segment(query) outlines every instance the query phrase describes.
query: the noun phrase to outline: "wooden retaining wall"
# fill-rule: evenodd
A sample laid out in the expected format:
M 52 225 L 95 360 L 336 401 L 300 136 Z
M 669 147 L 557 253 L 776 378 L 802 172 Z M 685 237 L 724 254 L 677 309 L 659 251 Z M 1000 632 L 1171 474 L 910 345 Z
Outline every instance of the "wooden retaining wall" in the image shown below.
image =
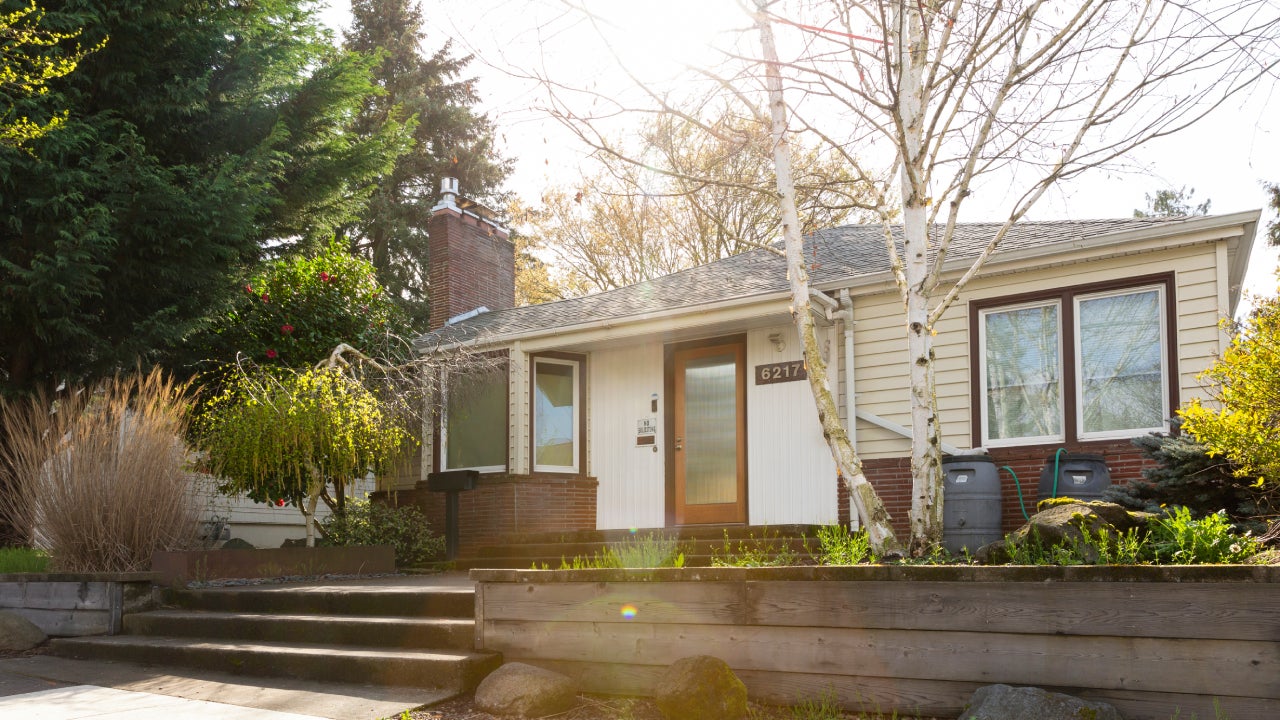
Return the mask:
M 150 572 L 133 573 L 34 573 L 0 574 L 0 609 L 13 612 L 26 618 L 50 636 L 69 637 L 120 633 L 124 614 L 147 609 L 152 603 L 152 586 L 155 576 Z
M 834 692 L 847 708 L 955 717 L 977 687 L 994 683 L 1033 685 L 1112 703 L 1129 719 L 1215 718 L 1214 698 L 1232 720 L 1280 718 L 1280 567 L 976 567 L 872 566 L 827 568 L 546 571 L 476 570 L 477 647 L 572 675 L 590 692 L 649 695 L 659 671 L 681 657 L 704 653 L 723 658 L 741 676 L 754 699 L 783 704 Z

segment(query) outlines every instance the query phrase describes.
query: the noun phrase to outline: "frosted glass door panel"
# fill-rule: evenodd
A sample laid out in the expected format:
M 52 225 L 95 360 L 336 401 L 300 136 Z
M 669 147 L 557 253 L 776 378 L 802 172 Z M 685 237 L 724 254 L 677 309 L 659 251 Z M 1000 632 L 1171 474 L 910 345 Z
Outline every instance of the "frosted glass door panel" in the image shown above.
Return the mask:
M 684 443 L 686 481 L 684 502 L 689 505 L 731 503 L 737 502 L 738 466 L 737 367 L 735 354 L 727 353 L 689 360 L 685 366 L 684 387 L 685 438 Z

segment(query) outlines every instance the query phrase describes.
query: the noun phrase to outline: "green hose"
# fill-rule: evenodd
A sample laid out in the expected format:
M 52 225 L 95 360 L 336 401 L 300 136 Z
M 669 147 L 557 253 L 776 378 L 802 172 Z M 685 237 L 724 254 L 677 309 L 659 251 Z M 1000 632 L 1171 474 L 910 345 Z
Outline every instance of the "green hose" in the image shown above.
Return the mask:
M 1019 480 L 1016 474 L 1011 467 L 1005 465 L 1000 469 L 1007 470 L 1014 480 L 1017 493 L 1022 514 L 1023 514 L 1025 519 L 1029 521 L 1030 518 L 1027 512 Z
M 1054 475 L 1053 488 L 1051 498 L 1057 498 L 1059 475 L 1059 462 L 1061 454 L 1065 452 L 1065 448 L 1060 448 L 1055 452 L 1054 461 Z

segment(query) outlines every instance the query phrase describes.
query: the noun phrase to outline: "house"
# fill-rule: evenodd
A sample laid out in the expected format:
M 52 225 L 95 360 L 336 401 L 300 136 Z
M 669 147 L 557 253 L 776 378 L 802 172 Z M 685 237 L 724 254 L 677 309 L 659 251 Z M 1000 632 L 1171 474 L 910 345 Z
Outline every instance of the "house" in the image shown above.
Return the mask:
M 432 219 L 432 328 L 416 342 L 421 352 L 438 355 L 461 348 L 499 358 L 486 372 L 445 378 L 442 410 L 423 436 L 423 471 L 479 470 L 478 487 L 459 495 L 463 548 L 491 543 L 523 533 L 708 524 L 824 524 L 848 520 L 848 505 L 817 421 L 793 324 L 783 258 L 761 249 L 607 293 L 512 309 L 511 248 L 505 230 L 466 206 L 449 186 Z M 1138 476 L 1144 460 L 1129 439 L 1166 428 L 1180 403 L 1203 394 L 1196 380 L 1228 340 L 1218 321 L 1234 314 L 1260 215 L 1253 211 L 1211 217 L 1024 222 L 1012 229 L 998 252 L 936 326 L 937 399 L 944 444 L 950 449 L 984 448 L 1028 482 L 1057 448 L 1103 454 L 1115 482 Z M 907 356 L 901 299 L 890 275 L 882 227 L 853 225 L 821 231 L 806 239 L 815 310 L 839 408 L 871 480 L 901 530 L 910 502 Z M 956 276 L 986 243 L 998 224 L 976 223 L 959 226 L 948 266 Z M 1002 520 L 1009 529 L 1022 522 L 1011 478 L 1006 475 Z M 398 488 L 439 518 L 440 499 L 402 483 Z

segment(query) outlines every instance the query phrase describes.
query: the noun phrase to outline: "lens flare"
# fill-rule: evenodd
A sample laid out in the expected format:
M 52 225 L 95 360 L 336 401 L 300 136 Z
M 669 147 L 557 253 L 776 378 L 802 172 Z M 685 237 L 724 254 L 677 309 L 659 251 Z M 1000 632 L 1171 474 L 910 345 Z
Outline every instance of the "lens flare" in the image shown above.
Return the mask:
M 624 619 L 631 620 L 635 618 L 637 613 L 637 609 L 634 605 L 626 604 L 621 607 L 621 614 Z

